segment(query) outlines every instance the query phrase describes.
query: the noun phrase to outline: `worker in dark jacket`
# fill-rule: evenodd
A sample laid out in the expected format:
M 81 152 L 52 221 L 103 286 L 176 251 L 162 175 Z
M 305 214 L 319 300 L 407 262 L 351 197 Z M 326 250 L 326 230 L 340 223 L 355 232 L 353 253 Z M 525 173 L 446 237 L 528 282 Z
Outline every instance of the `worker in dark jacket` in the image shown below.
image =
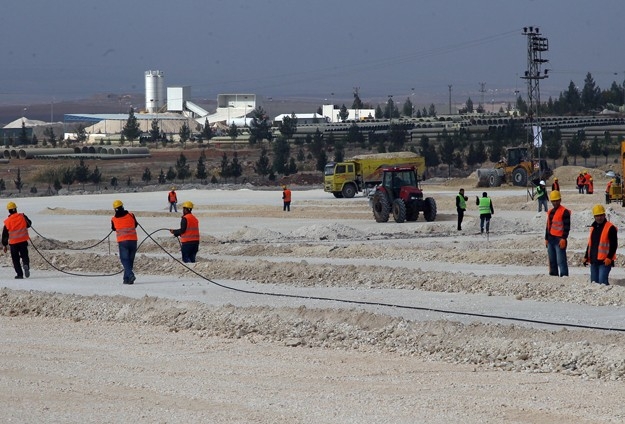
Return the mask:
M 606 219 L 605 209 L 602 205 L 598 204 L 591 209 L 595 220 L 590 227 L 590 232 L 588 242 L 583 261 L 584 266 L 590 265 L 590 282 L 609 285 L 608 277 L 616 259 L 616 252 L 618 245 L 617 227 Z
M 480 216 L 480 232 L 484 234 L 484 229 L 486 229 L 486 233 L 489 234 L 490 222 L 491 218 L 494 213 L 494 209 L 493 207 L 492 200 L 487 196 L 487 192 L 483 192 L 482 198 L 476 197 L 476 203 Z
M 120 261 L 124 269 L 123 284 L 133 284 L 136 279 L 133 270 L 135 257 L 137 250 L 137 241 L 138 239 L 136 229 L 138 223 L 135 216 L 130 212 L 125 210 L 121 200 L 114 200 L 113 205 L 115 213 L 111 220 L 111 228 L 116 234 L 119 250 Z
M 560 186 L 558 178 L 557 177 L 553 179 L 555 180 L 553 181 L 551 190 L 554 191 L 560 191 Z
M 9 215 L 5 220 L 1 239 L 3 247 L 3 251 L 7 253 L 7 245 L 9 246 L 12 261 L 16 274 L 15 279 L 21 279 L 30 277 L 28 246 L 29 235 L 28 230 L 32 224 L 31 220 L 23 213 L 18 213 L 16 204 L 8 201 L 7 208 Z
M 200 241 L 199 223 L 198 219 L 191 213 L 194 206 L 192 202 L 188 201 L 183 203 L 183 214 L 181 221 L 180 228 L 175 230 L 170 228 L 170 232 L 176 237 L 180 237 L 182 261 L 185 263 L 195 263 Z
M 458 215 L 458 219 L 457 230 L 460 231 L 462 230 L 461 226 L 463 221 L 464 212 L 466 211 L 466 202 L 468 199 L 463 188 L 462 187 L 456 197 L 456 206 Z

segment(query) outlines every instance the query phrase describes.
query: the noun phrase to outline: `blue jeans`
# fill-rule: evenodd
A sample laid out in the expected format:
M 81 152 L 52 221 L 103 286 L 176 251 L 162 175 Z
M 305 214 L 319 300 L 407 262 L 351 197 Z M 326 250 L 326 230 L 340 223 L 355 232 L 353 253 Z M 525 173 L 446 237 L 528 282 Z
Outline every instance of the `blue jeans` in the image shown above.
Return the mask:
M 548 246 L 547 246 L 549 262 L 549 275 L 560 276 L 568 276 L 568 266 L 567 262 L 566 249 L 561 249 L 559 246 L 560 237 L 550 236 L 548 238 Z
M 600 284 L 609 285 L 608 278 L 610 272 L 612 267 L 610 266 L 606 266 L 600 262 L 595 264 L 591 263 L 590 266 L 590 278 L 591 282 L 599 283 Z
M 172 211 L 173 208 L 174 212 L 177 212 L 177 203 L 175 202 L 170 202 L 169 212 L 173 212 Z
M 538 201 L 538 212 L 542 212 L 540 211 L 544 208 L 545 213 L 546 212 L 548 211 L 548 206 L 547 199 L 546 197 L 544 198 L 539 198 Z
M 133 268 L 134 264 L 134 261 L 137 249 L 137 240 L 130 240 L 128 241 L 123 241 L 118 243 L 120 260 L 124 269 L 124 276 L 123 274 L 124 281 L 128 281 L 134 278 Z

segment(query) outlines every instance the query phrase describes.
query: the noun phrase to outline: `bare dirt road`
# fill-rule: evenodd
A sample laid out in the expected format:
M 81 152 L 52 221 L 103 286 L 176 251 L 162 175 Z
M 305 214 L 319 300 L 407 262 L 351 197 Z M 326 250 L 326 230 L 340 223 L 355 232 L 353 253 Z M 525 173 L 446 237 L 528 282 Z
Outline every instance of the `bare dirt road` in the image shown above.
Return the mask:
M 147 422 L 450 423 L 615 423 L 624 421 L 625 349 L 621 322 L 625 300 L 625 272 L 616 267 L 609 288 L 589 284 L 587 270 L 579 265 L 591 219 L 589 207 L 602 201 L 602 193 L 581 196 L 565 185 L 563 204 L 574 211 L 569 249 L 570 278 L 546 277 L 546 253 L 543 245 L 544 217 L 522 190 L 506 188 L 488 190 L 494 201 L 493 232 L 488 240 L 476 234 L 477 214 L 471 205 L 462 232 L 455 231 L 454 196 L 459 186 L 446 184 L 426 186 L 436 199 L 440 215 L 435 222 L 375 224 L 365 199 L 336 199 L 317 190 L 295 191 L 291 213 L 281 212 L 280 192 L 180 190 L 179 199 L 194 201 L 203 239 L 199 261 L 187 270 L 178 263 L 178 242 L 162 230 L 176 226 L 180 217 L 166 212 L 163 193 L 134 193 L 122 199 L 154 239 L 143 243 L 136 261 L 137 285 L 122 287 L 119 276 L 104 276 L 120 270 L 115 247 L 107 242 L 86 250 L 107 235 L 112 195 L 21 199 L 19 207 L 33 219 L 34 229 L 32 254 L 32 278 L 15 282 L 7 255 L 2 257 L 4 289 L 0 290 L 1 414 L 5 422 Z M 305 299 L 305 295 L 420 307 L 416 309 Z M 621 228 L 625 215 L 620 205 L 608 207 L 611 221 Z M 289 293 L 297 297 L 260 296 L 256 292 Z M 473 197 L 482 192 L 460 181 Z M 618 331 L 597 330 L 591 327 L 611 327 Z M 468 318 L 452 311 L 475 313 Z M 479 316 L 498 315 L 502 320 Z

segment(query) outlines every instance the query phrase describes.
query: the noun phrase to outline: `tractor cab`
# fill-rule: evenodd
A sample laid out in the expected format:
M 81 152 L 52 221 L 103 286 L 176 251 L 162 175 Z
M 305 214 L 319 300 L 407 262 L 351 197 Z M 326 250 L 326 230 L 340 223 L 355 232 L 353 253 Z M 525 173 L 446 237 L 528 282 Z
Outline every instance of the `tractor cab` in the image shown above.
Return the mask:
M 422 197 L 422 193 L 418 185 L 415 169 L 414 167 L 389 167 L 383 169 L 383 178 L 381 184 L 389 194 L 392 200 L 396 198 L 407 198 L 409 193 L 413 193 L 418 194 L 418 197 Z

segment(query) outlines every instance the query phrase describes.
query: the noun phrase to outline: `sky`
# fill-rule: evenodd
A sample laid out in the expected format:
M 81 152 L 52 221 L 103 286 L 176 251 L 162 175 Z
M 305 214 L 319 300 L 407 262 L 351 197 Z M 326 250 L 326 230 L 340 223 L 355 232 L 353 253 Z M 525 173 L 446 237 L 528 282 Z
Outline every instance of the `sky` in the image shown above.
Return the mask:
M 125 94 L 145 92 L 144 71 L 162 70 L 166 86 L 191 86 L 191 98 L 215 100 L 220 93 L 252 93 L 265 98 L 320 99 L 351 101 L 355 86 L 363 102 L 385 102 L 390 95 L 399 103 L 410 97 L 413 103 L 446 102 L 451 92 L 454 104 L 470 97 L 474 103 L 514 102 L 516 91 L 527 94 L 526 81 L 520 78 L 527 68 L 527 37 L 523 35 L 523 27 L 536 26 L 549 43 L 549 51 L 543 54 L 550 77 L 540 82 L 541 98 L 555 97 L 572 82 L 581 88 L 589 71 L 600 89 L 608 89 L 615 80 L 621 85 L 625 79 L 625 3 L 621 0 L 599 0 L 595 2 L 576 0 L 483 0 L 461 1 L 435 0 L 398 0 L 380 1 L 328 0 L 306 1 L 280 0 L 109 0 L 105 1 L 83 0 L 8 0 L 0 13 L 0 104 L 27 104 L 86 98 L 99 93 Z

